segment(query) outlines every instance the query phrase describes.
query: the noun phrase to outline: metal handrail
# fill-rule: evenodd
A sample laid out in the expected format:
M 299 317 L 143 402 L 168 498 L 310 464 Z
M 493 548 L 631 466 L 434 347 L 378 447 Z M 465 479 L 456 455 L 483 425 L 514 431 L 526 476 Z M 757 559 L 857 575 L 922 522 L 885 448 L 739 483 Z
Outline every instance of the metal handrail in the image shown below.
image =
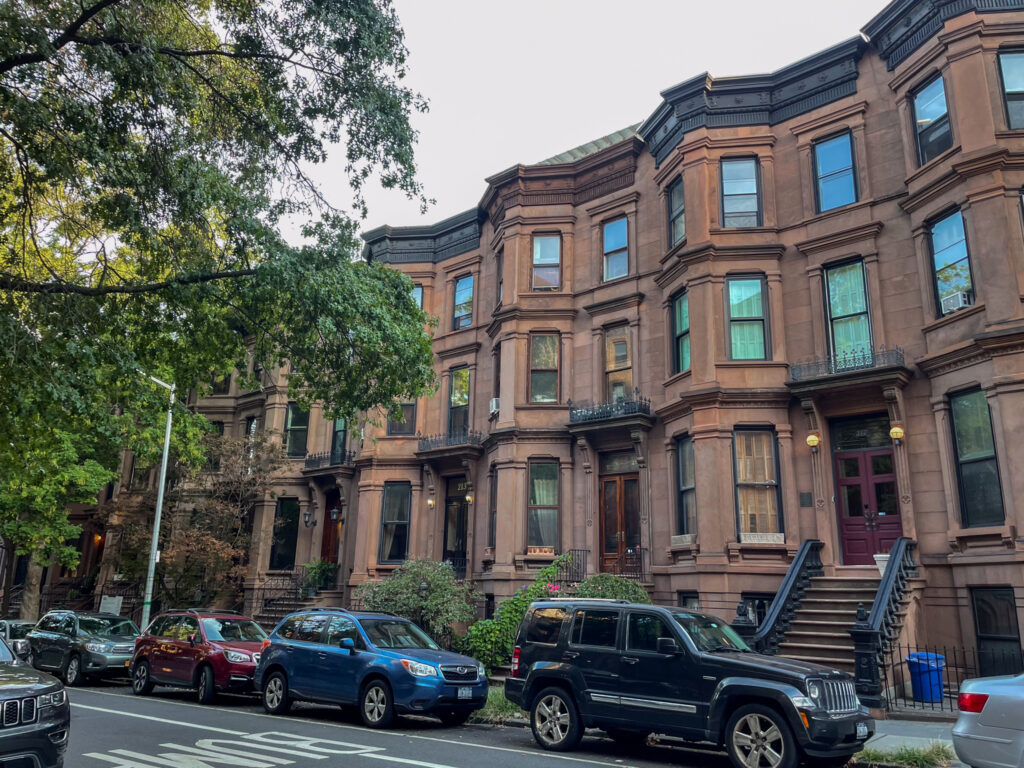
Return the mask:
M 732 625 L 744 638 L 751 647 L 763 653 L 774 654 L 783 640 L 791 622 L 802 601 L 805 592 L 812 578 L 824 574 L 820 554 L 824 545 L 821 540 L 808 539 L 803 541 L 759 627 L 755 626 L 746 613 L 746 607 L 742 601 L 737 605 L 737 618 Z
M 568 560 L 560 564 L 556 581 L 561 585 L 578 583 L 586 579 L 587 569 L 587 561 L 590 550 L 582 549 L 572 549 L 565 551 L 569 556 Z
M 646 547 L 632 547 L 623 552 L 614 562 L 610 564 L 606 572 L 637 581 L 642 582 L 648 582 L 646 568 Z
M 849 373 L 854 371 L 905 365 L 905 357 L 903 349 L 898 346 L 887 348 L 884 344 L 877 347 L 867 345 L 844 353 L 810 357 L 796 362 L 790 365 L 790 376 L 792 381 L 802 381 Z
M 316 469 L 333 466 L 350 466 L 354 464 L 356 451 L 352 450 L 344 451 L 336 450 L 314 453 L 310 453 L 306 455 L 304 463 L 304 469 Z
M 463 430 L 461 431 L 451 432 L 425 436 L 418 435 L 418 451 L 424 451 L 450 447 L 456 447 L 468 445 L 473 446 L 478 446 L 482 444 L 484 438 L 483 434 L 475 430 Z
M 575 403 L 571 399 L 567 401 L 570 423 L 580 423 L 592 421 L 598 421 L 622 416 L 639 414 L 650 415 L 650 399 L 642 396 L 638 388 L 633 391 L 630 397 L 603 401 L 596 403 L 588 401 Z

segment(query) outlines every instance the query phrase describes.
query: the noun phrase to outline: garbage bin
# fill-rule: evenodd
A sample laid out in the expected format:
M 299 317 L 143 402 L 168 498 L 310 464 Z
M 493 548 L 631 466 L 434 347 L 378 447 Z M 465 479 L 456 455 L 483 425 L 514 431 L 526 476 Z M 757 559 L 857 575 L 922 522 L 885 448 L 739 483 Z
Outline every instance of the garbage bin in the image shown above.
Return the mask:
M 943 698 L 943 670 L 945 665 L 944 656 L 935 653 L 917 652 L 906 655 L 905 660 L 909 668 L 913 697 L 914 701 L 933 703 L 941 702 Z

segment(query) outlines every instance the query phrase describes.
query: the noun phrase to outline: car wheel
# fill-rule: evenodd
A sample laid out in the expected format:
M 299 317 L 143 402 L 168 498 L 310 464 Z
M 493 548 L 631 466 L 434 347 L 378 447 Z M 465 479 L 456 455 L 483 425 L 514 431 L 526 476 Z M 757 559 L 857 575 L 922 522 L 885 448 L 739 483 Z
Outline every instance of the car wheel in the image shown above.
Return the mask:
M 650 731 L 637 731 L 615 728 L 606 728 L 605 731 L 608 736 L 618 744 L 625 747 L 639 747 L 645 745 L 650 734 Z
M 63 676 L 65 683 L 68 687 L 74 687 L 80 685 L 84 680 L 81 667 L 81 662 L 78 655 L 72 654 L 69 658 L 63 671 Z
M 369 681 L 364 685 L 360 699 L 360 713 L 363 723 L 367 726 L 373 728 L 386 728 L 392 724 L 395 716 L 391 692 L 387 683 L 379 679 Z
M 264 684 L 262 697 L 265 710 L 269 713 L 277 715 L 284 714 L 289 710 L 291 705 L 286 676 L 281 672 L 275 672 L 267 678 Z
M 216 696 L 215 682 L 212 668 L 208 666 L 203 666 L 200 670 L 197 688 L 197 699 L 200 704 L 209 704 L 213 702 Z
M 145 661 L 136 662 L 132 675 L 132 689 L 134 694 L 139 695 L 147 695 L 153 690 L 154 684 L 150 676 L 149 664 Z
M 451 727 L 463 725 L 470 717 L 472 711 L 466 710 L 447 710 L 436 713 L 440 720 L 445 726 Z
M 782 716 L 775 710 L 763 705 L 750 704 L 738 708 L 729 719 L 726 728 L 726 747 L 734 768 L 796 768 L 799 761 L 796 742 Z
M 556 751 L 567 751 L 576 747 L 583 735 L 583 731 L 579 714 L 571 697 L 563 688 L 550 687 L 541 691 L 535 698 L 530 710 L 531 728 L 536 741 L 545 749 Z

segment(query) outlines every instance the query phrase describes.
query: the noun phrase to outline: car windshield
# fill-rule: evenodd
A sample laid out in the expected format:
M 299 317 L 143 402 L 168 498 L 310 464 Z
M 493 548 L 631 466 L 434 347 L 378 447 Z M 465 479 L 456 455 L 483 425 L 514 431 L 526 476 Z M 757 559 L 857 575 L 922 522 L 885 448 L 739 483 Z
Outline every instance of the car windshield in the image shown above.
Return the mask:
M 79 616 L 78 622 L 81 632 L 101 636 L 139 636 L 139 630 L 133 622 L 127 619 L 98 617 Z
M 380 648 L 397 649 L 438 649 L 438 645 L 418 627 L 414 624 L 408 621 L 385 619 L 365 619 L 360 622 L 372 644 Z
M 11 623 L 8 627 L 8 632 L 10 640 L 17 639 L 22 639 L 26 637 L 29 631 L 33 629 L 34 625 L 31 623 Z
M 0 663 L 10 663 L 15 661 L 15 656 L 7 644 L 7 643 L 0 639 Z
M 207 640 L 217 642 L 261 642 L 268 637 L 263 629 L 253 621 L 248 619 L 214 618 L 206 618 L 201 621 Z
M 672 615 L 675 621 L 690 638 L 698 649 L 705 652 L 724 651 L 750 652 L 750 648 L 746 644 L 726 623 L 712 617 L 700 614 L 681 612 L 674 612 Z

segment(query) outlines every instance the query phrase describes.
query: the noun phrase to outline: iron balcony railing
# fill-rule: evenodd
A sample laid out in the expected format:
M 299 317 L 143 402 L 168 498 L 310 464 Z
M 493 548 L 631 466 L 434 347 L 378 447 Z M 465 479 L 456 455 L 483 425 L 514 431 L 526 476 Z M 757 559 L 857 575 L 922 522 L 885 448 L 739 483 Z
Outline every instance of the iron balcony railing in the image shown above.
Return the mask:
M 639 414 L 650 415 L 650 399 L 640 395 L 639 389 L 635 389 L 630 396 L 623 398 L 617 398 L 599 403 L 587 402 L 575 403 L 571 400 L 567 401 L 569 408 L 570 423 L 581 423 L 604 420 L 618 417 Z
M 804 381 L 849 373 L 857 371 L 906 365 L 904 351 L 898 345 L 887 349 L 883 344 L 877 348 L 870 346 L 855 349 L 849 352 L 805 359 L 790 365 L 790 376 L 792 381 Z
M 356 452 L 352 450 L 345 451 L 338 449 L 331 451 L 307 454 L 305 458 L 305 469 L 318 469 L 326 467 L 339 466 L 350 466 L 354 464 Z
M 587 576 L 587 563 L 589 551 L 585 549 L 572 549 L 565 551 L 569 556 L 567 560 L 560 564 L 556 580 L 559 585 L 575 584 L 583 581 Z
M 481 446 L 483 439 L 482 433 L 474 430 L 468 430 L 424 436 L 418 436 L 418 451 L 427 451 L 450 447 L 469 446 Z

